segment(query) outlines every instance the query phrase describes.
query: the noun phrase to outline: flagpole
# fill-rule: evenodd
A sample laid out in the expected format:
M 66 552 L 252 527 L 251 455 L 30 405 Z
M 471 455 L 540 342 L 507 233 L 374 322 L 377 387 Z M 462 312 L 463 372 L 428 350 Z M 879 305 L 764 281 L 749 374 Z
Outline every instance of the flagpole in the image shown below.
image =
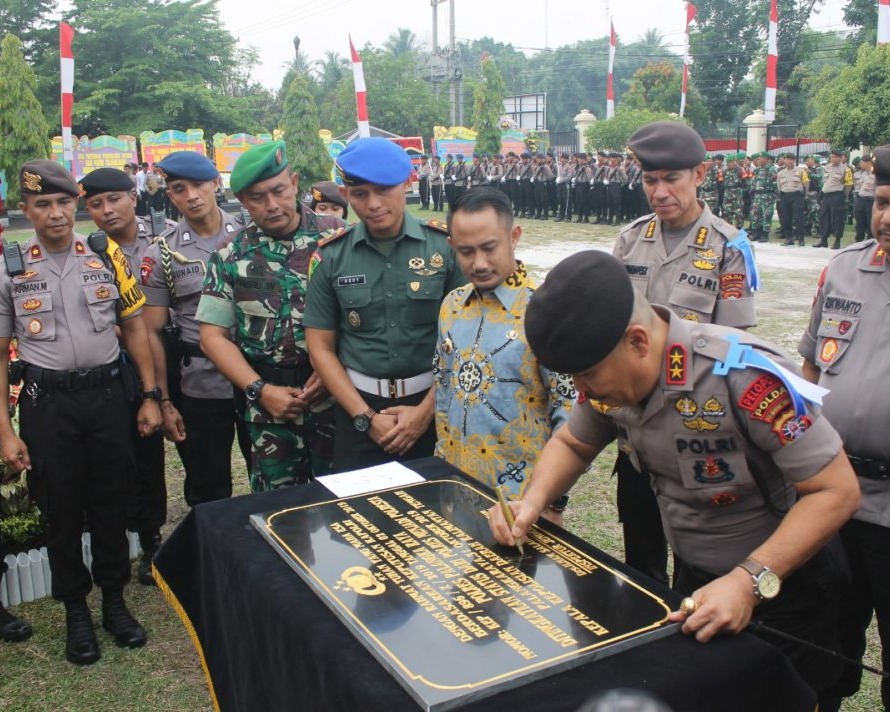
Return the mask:
M 361 59 L 354 46 L 350 34 L 349 42 L 353 67 L 353 73 L 356 99 L 357 115 L 357 125 L 359 138 L 365 138 L 370 137 L 370 126 L 368 117 L 367 100 L 367 94 L 363 72 L 363 67 Z
M 615 108 L 614 98 L 613 79 L 614 63 L 616 48 L 616 36 L 612 19 L 610 17 L 610 33 L 609 56 L 606 95 L 607 100 L 606 105 L 606 119 L 613 119 Z
M 771 0 L 770 5 L 768 37 L 768 46 L 764 109 L 764 118 L 773 122 L 776 116 L 777 70 L 778 51 L 777 44 L 777 33 L 778 17 L 777 0 Z
M 63 154 L 63 164 L 70 172 L 73 162 L 72 125 L 73 92 L 74 70 L 74 61 L 72 48 L 74 31 L 70 25 L 61 21 L 59 26 L 60 40 L 61 114 L 61 119 Z
M 687 2 L 687 13 L 686 26 L 684 40 L 684 53 L 683 70 L 681 90 L 681 98 L 679 115 L 682 119 L 685 113 L 687 95 L 688 83 L 689 65 L 691 61 L 689 53 L 689 25 L 696 15 L 697 10 L 694 4 Z

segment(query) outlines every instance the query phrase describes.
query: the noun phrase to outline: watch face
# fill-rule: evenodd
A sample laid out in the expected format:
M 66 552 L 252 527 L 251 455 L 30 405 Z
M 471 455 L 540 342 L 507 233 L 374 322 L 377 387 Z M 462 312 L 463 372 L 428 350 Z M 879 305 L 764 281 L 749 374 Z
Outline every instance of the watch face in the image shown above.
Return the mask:
M 781 586 L 781 580 L 777 574 L 769 570 L 765 570 L 758 579 L 757 587 L 762 597 L 767 600 L 775 598 L 779 593 Z
M 365 432 L 369 430 L 371 423 L 370 419 L 366 414 L 361 414 L 354 417 L 353 421 L 355 429 L 360 432 Z

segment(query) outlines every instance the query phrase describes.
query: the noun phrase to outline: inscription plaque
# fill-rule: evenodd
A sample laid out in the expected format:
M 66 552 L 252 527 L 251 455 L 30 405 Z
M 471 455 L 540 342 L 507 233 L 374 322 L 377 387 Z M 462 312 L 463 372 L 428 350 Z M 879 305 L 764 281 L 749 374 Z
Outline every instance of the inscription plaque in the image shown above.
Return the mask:
M 671 634 L 680 628 L 666 619 L 671 607 L 664 600 L 603 561 L 609 559 L 593 547 L 576 545 L 537 525 L 530 530 L 523 558 L 516 549 L 495 543 L 485 513 L 495 500 L 469 483 L 453 478 L 251 516 L 255 527 L 425 710 L 444 710 L 610 654 L 652 638 Z

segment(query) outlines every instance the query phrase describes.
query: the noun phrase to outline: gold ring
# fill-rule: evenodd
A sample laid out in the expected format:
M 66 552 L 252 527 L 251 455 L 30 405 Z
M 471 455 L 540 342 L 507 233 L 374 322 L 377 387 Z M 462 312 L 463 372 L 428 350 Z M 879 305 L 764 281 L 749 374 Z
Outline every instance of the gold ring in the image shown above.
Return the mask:
M 694 599 L 690 597 L 686 597 L 681 601 L 679 609 L 681 613 L 682 613 L 686 616 L 692 615 L 697 609 L 698 605 Z

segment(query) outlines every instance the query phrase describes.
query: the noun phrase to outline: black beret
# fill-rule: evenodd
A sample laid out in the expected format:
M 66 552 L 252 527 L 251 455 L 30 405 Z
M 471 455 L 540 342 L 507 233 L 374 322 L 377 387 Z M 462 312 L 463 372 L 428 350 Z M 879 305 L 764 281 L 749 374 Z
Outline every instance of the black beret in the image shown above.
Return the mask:
M 84 196 L 88 198 L 95 195 L 108 192 L 129 192 L 135 189 L 135 184 L 132 178 L 122 170 L 108 167 L 104 167 L 92 171 L 84 176 L 80 181 Z
M 523 152 L 520 156 L 521 158 L 525 158 L 526 159 L 531 158 L 531 154 L 527 152 Z
M 881 186 L 886 185 L 890 185 L 890 144 L 885 144 L 874 149 L 872 154 L 873 170 L 875 177 L 875 184 Z
M 608 253 L 596 249 L 577 253 L 561 261 L 549 273 L 543 283 L 533 294 L 526 310 L 525 329 L 527 340 L 539 362 L 552 371 L 571 374 L 582 372 L 602 361 L 620 342 L 630 321 L 634 304 L 633 286 L 624 266 Z
M 689 126 L 677 121 L 656 121 L 641 127 L 628 139 L 628 146 L 634 153 L 644 169 L 648 171 L 664 169 L 669 170 L 693 168 L 705 161 L 706 150 L 704 143 L 699 134 Z
M 64 193 L 76 198 L 80 196 L 80 189 L 71 173 L 61 164 L 56 161 L 42 159 L 27 162 L 22 167 L 19 174 L 20 190 L 23 195 L 40 195 Z
M 864 162 L 872 162 L 872 158 L 869 154 L 865 154 L 861 156 L 861 161 Z
M 721 153 L 718 153 L 713 156 L 714 160 L 725 160 L 725 155 Z
M 312 185 L 311 191 L 312 199 L 310 207 L 314 210 L 318 203 L 323 202 L 329 202 L 340 206 L 344 208 L 348 207 L 347 201 L 340 193 L 338 184 L 332 181 L 320 181 Z

